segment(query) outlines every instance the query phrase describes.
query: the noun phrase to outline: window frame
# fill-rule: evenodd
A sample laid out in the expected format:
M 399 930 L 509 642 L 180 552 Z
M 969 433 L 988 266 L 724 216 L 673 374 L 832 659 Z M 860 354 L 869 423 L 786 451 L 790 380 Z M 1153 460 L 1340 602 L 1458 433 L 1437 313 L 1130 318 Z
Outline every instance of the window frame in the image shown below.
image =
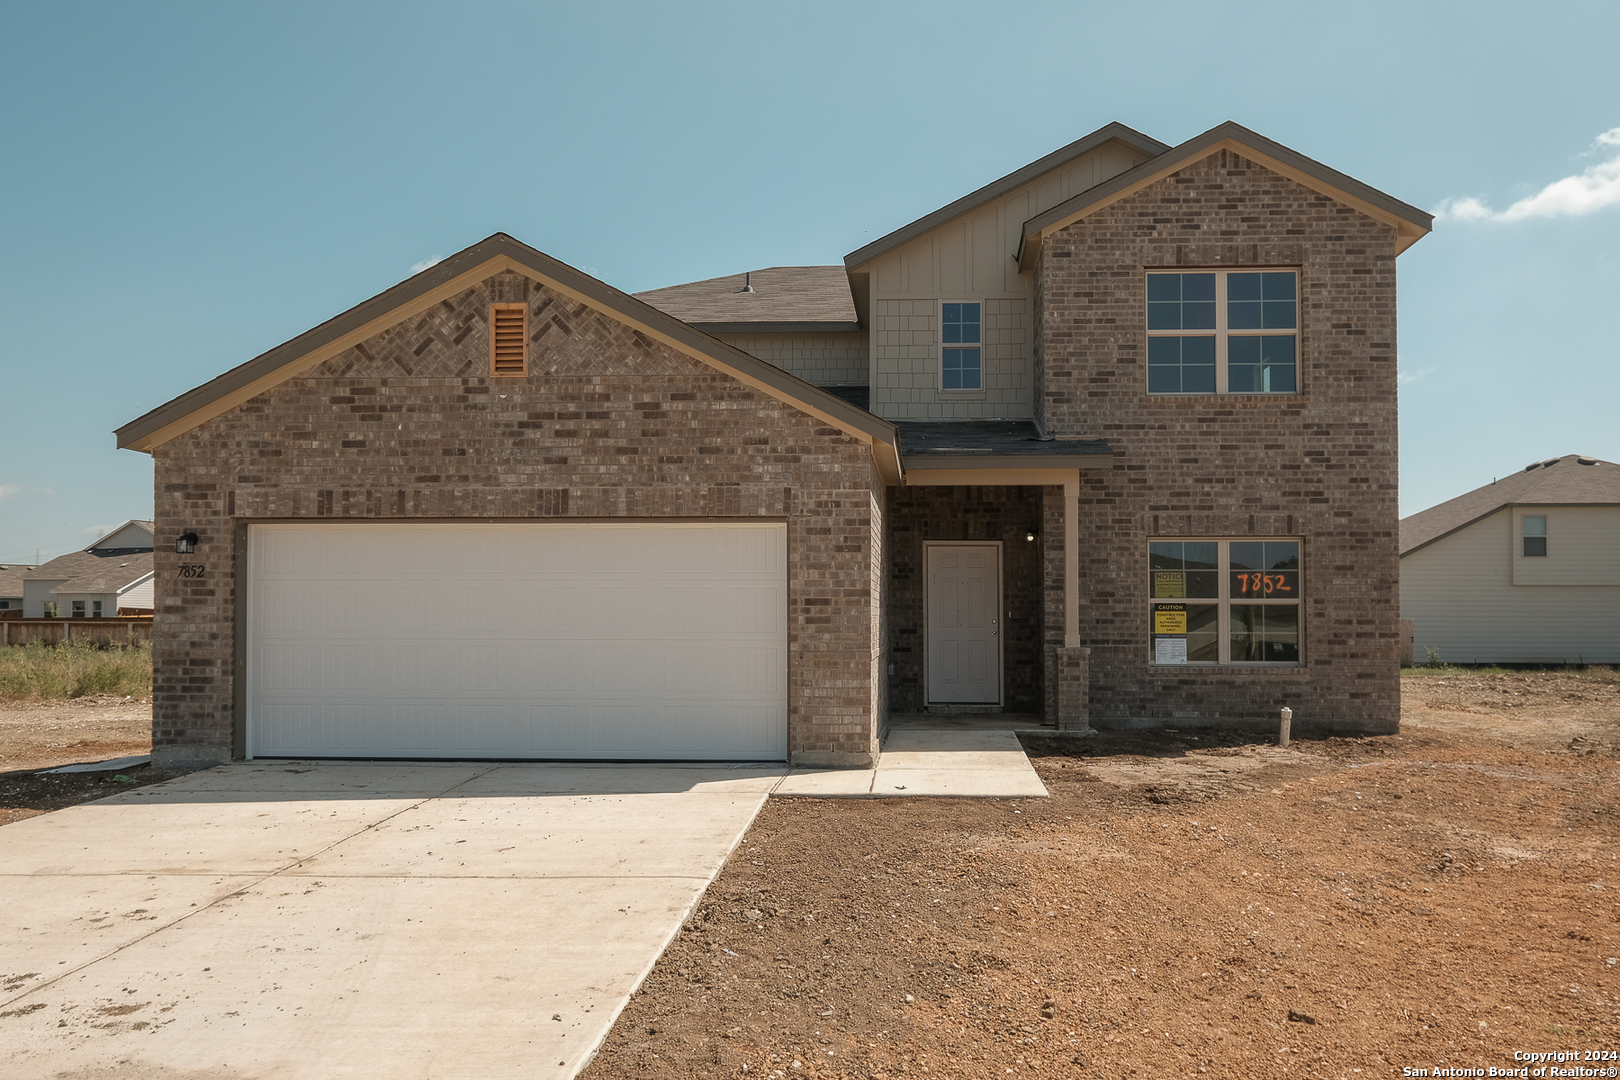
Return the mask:
M 986 389 L 985 316 L 985 302 L 981 299 L 960 299 L 947 298 L 939 300 L 937 392 L 955 397 L 983 395 Z M 978 308 L 978 342 L 946 343 L 945 338 L 945 314 L 947 305 L 972 304 Z M 946 356 L 952 352 L 962 353 L 969 351 L 978 352 L 978 384 L 973 387 L 947 388 L 946 383 Z
M 1211 391 L 1155 391 L 1150 388 L 1151 345 L 1144 349 L 1144 383 L 1148 385 L 1146 393 L 1153 397 L 1236 396 L 1267 398 L 1297 397 L 1302 391 L 1304 365 L 1301 345 L 1303 301 L 1301 296 L 1303 272 L 1301 266 L 1244 266 L 1240 267 L 1153 267 L 1145 270 L 1142 289 L 1143 327 L 1149 341 L 1155 338 L 1190 338 L 1213 337 L 1215 341 L 1215 389 Z M 1232 329 L 1229 325 L 1228 277 L 1233 274 L 1289 273 L 1293 275 L 1295 314 L 1293 329 L 1269 328 Z M 1216 327 L 1208 330 L 1152 329 L 1150 325 L 1148 278 L 1171 275 L 1212 274 L 1215 278 L 1215 300 Z M 1294 344 L 1294 390 L 1229 390 L 1229 343 L 1233 337 L 1292 337 Z
M 1544 558 L 1548 556 L 1548 540 L 1549 536 L 1548 515 L 1544 514 L 1520 514 L 1519 519 L 1519 555 L 1524 558 Z M 1542 530 L 1538 533 L 1530 533 L 1529 528 L 1530 521 L 1540 521 Z M 1540 550 L 1534 552 L 1530 550 L 1533 541 L 1539 541 Z
M 1190 668 L 1211 670 L 1240 668 L 1283 670 L 1301 669 L 1307 665 L 1306 588 L 1306 543 L 1301 536 L 1152 536 L 1144 546 L 1143 582 L 1146 587 L 1147 662 L 1154 670 L 1175 670 Z M 1290 598 L 1231 597 L 1231 584 L 1234 571 L 1231 567 L 1230 546 L 1234 543 L 1292 543 L 1298 546 L 1299 565 L 1295 571 L 1296 595 Z M 1297 659 L 1276 661 L 1231 659 L 1232 609 L 1243 606 L 1267 606 L 1292 607 L 1296 610 Z M 1217 545 L 1216 565 L 1217 597 L 1200 597 L 1176 598 L 1154 596 L 1151 545 L 1156 543 L 1213 543 Z M 1213 607 L 1216 611 L 1217 659 L 1161 663 L 1156 656 L 1156 639 L 1163 636 L 1155 631 L 1155 612 L 1162 604 Z

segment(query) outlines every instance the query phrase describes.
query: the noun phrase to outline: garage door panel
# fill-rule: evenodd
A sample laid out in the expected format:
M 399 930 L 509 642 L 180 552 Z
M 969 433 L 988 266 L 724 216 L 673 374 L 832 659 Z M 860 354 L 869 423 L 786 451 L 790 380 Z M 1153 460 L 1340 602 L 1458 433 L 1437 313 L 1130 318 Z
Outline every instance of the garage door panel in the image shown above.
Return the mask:
M 325 523 L 253 526 L 249 533 L 248 644 L 248 725 L 250 754 L 271 756 L 757 759 L 786 757 L 787 665 L 786 528 L 778 525 L 692 524 L 420 525 Z

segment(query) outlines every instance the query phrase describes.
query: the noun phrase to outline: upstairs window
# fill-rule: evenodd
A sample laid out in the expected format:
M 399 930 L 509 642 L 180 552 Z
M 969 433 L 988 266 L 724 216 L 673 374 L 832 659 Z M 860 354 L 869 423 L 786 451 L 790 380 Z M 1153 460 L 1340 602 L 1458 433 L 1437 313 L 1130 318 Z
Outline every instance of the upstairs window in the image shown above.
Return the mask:
M 1148 389 L 1151 394 L 1291 394 L 1297 392 L 1298 273 L 1291 271 L 1211 271 L 1167 273 L 1153 272 L 1147 275 Z
M 489 306 L 490 376 L 521 377 L 528 375 L 528 360 L 527 305 L 520 303 L 496 303 Z
M 942 320 L 941 389 L 945 391 L 978 391 L 983 389 L 981 303 L 942 303 Z
M 1545 515 L 1525 515 L 1522 519 L 1522 552 L 1525 557 L 1547 557 L 1547 519 Z

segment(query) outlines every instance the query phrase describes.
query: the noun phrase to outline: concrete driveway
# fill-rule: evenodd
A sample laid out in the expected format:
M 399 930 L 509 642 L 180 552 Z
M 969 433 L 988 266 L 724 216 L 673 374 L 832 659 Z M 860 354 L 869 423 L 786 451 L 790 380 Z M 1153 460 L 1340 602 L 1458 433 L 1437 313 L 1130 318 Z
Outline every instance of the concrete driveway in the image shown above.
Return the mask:
M 780 767 L 419 764 L 258 763 L 225 767 L 0 829 L 0 1042 L 5 1076 L 164 1080 L 565 1077 L 579 1069 L 786 771 Z

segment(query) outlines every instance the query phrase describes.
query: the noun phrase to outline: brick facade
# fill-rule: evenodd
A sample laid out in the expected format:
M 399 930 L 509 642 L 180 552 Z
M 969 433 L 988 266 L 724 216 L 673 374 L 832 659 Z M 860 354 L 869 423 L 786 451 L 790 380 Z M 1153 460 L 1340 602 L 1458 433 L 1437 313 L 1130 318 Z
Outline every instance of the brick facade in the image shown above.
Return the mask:
M 935 487 L 892 488 L 889 494 L 888 541 L 891 548 L 890 588 L 887 603 L 893 627 L 890 657 L 896 672 L 889 680 L 891 708 L 900 713 L 921 713 L 926 703 L 924 542 L 931 540 L 1001 541 L 1003 613 L 1002 648 L 1004 708 L 1010 712 L 1037 713 L 1043 712 L 1043 676 L 1041 656 L 1043 608 L 1040 542 L 1026 541 L 1027 530 L 1039 527 L 1041 515 L 1040 487 Z
M 155 448 L 157 536 L 198 533 L 198 553 L 181 557 L 159 542 L 155 565 L 160 586 L 154 633 L 154 748 L 160 759 L 220 761 L 241 753 L 238 610 L 247 523 L 276 520 L 475 520 L 761 518 L 787 521 L 789 554 L 789 750 L 797 762 L 861 764 L 874 755 L 883 701 L 879 597 L 885 491 L 866 446 L 857 439 L 522 274 L 504 271 Z M 533 355 L 529 378 L 488 377 L 487 304 L 527 302 Z M 180 578 L 180 562 L 207 566 L 201 578 Z
M 1398 726 L 1396 236 L 1394 228 L 1222 149 L 1049 236 L 1036 269 L 1042 376 L 1038 418 L 1051 433 L 1101 435 L 1115 451 L 1114 468 L 1080 472 L 1080 643 L 1090 649 L 1091 721 L 1095 726 L 1189 718 L 1271 721 L 1288 704 L 1300 729 L 1388 732 Z M 1305 664 L 1300 668 L 1228 669 L 1157 667 L 1149 662 L 1147 539 L 1252 536 L 1303 539 Z M 1289 396 L 1151 396 L 1146 393 L 1145 268 L 1299 268 L 1299 392 Z M 1048 609 L 1061 610 L 1061 567 L 1048 560 Z M 1061 523 L 1061 493 L 1048 496 L 1047 528 Z

